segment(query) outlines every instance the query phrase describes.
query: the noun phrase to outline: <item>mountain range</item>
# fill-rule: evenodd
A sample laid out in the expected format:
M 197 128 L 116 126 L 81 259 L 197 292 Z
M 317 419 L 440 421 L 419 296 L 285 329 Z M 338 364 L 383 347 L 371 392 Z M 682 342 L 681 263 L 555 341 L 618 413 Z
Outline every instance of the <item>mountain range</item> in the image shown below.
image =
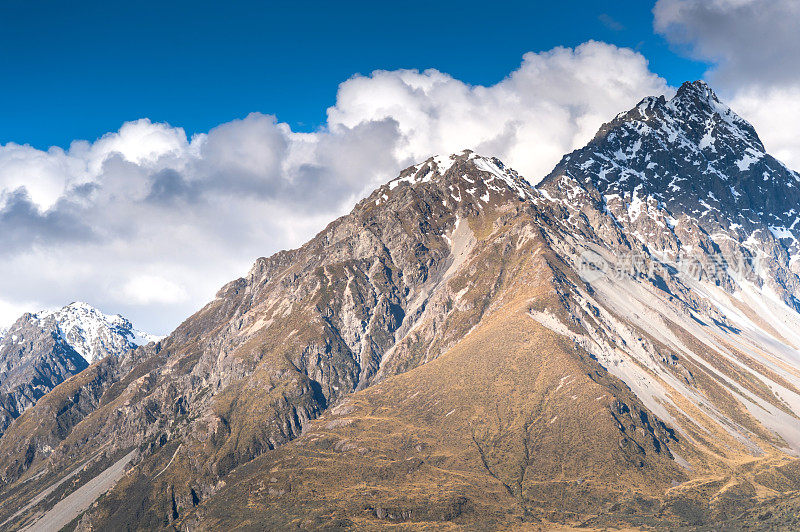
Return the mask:
M 790 529 L 800 527 L 800 248 L 800 176 L 769 155 L 753 127 L 727 107 L 703 81 L 684 83 L 673 98 L 649 97 L 604 125 L 586 146 L 567 155 L 535 186 L 497 159 L 470 152 L 432 158 L 405 169 L 300 248 L 257 260 L 247 275 L 224 286 L 210 302 L 163 339 L 80 366 L 97 341 L 75 342 L 56 383 L 8 427 L 0 440 L 0 527 L 93 530 L 172 529 L 509 529 L 524 528 Z

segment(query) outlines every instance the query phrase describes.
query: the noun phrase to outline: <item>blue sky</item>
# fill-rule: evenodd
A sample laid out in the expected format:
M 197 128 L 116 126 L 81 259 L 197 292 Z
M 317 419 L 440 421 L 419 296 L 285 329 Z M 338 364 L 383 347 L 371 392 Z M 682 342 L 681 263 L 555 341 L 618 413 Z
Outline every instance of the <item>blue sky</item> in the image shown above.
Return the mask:
M 335 103 L 337 85 L 357 73 L 367 74 L 377 69 L 436 68 L 470 84 L 493 85 L 518 66 L 524 52 L 548 50 L 556 46 L 573 47 L 592 38 L 637 50 L 649 60 L 651 69 L 673 85 L 702 76 L 708 65 L 677 55 L 663 37 L 653 32 L 652 2 L 638 0 L 568 0 L 560 2 L 424 2 L 257 2 L 249 1 L 101 2 L 21 1 L 0 2 L 0 143 L 26 143 L 41 149 L 54 145 L 65 147 L 74 139 L 92 140 L 130 120 L 144 117 L 184 128 L 189 135 L 256 111 L 273 114 L 299 131 L 312 131 L 325 122 L 325 110 Z

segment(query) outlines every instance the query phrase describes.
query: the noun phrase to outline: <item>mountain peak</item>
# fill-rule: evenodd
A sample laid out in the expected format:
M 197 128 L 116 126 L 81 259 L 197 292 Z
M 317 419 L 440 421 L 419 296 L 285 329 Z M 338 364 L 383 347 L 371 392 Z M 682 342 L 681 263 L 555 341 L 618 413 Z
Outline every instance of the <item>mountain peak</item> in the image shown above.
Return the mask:
M 693 82 L 686 82 L 681 85 L 676 94 L 667 104 L 670 116 L 688 125 L 703 122 L 705 129 L 715 128 L 720 130 L 723 135 L 735 140 L 742 140 L 750 148 L 765 153 L 763 144 L 753 126 L 734 112 L 728 105 L 721 101 L 713 90 L 705 81 L 698 80 Z
M 699 149 L 705 154 L 703 158 L 712 161 L 723 154 L 737 155 L 741 161 L 762 159 L 766 151 L 757 133 L 751 124 L 739 116 L 722 101 L 705 81 L 697 80 L 683 83 L 673 97 L 668 100 L 663 96 L 647 96 L 633 108 L 619 114 L 611 121 L 602 125 L 592 141 L 595 145 L 621 136 L 634 140 L 645 137 L 659 136 L 664 143 L 663 147 L 671 146 L 673 150 Z
M 711 102 L 713 101 L 720 102 L 716 94 L 707 82 L 703 80 L 697 80 L 695 81 L 687 81 L 681 84 L 676 94 L 675 98 L 692 98 L 707 102 Z
M 653 97 L 645 98 L 635 107 L 602 126 L 593 140 L 585 147 L 566 156 L 541 184 L 547 192 L 555 195 L 559 187 L 569 187 L 571 178 L 595 190 L 607 201 L 618 196 L 635 205 L 638 198 L 648 198 L 666 208 L 672 217 L 684 214 L 697 221 L 711 234 L 734 227 L 746 234 L 774 234 L 783 241 L 791 243 L 789 253 L 800 251 L 800 236 L 794 233 L 798 227 L 796 206 L 800 198 L 800 177 L 767 154 L 754 128 L 721 101 L 707 83 L 699 80 L 683 83 L 673 98 Z
M 689 140 L 695 143 L 700 143 L 702 138 L 711 135 L 720 138 L 726 138 L 764 154 L 765 149 L 753 126 L 730 109 L 704 80 L 683 83 L 672 98 L 668 100 L 662 95 L 644 97 L 634 108 L 620 113 L 611 121 L 602 125 L 595 136 L 594 141 L 602 141 L 612 130 L 632 123 L 638 130 L 647 125 L 646 129 L 659 129 L 668 133 L 667 137 L 671 142 Z
M 497 158 L 482 156 L 466 148 L 460 152 L 445 156 L 436 155 L 403 170 L 398 176 L 374 191 L 372 195 L 364 200 L 367 204 L 381 205 L 397 192 L 402 190 L 407 186 L 419 191 L 423 188 L 439 189 L 440 200 L 446 206 L 455 208 L 459 205 L 483 206 L 512 194 L 522 199 L 531 197 L 533 188 L 529 182 Z
M 74 301 L 59 309 L 41 311 L 30 315 L 31 319 L 52 328 L 86 360 L 89 364 L 111 353 L 119 354 L 127 350 L 159 339 L 158 337 L 136 330 L 129 320 L 118 314 L 108 315 L 87 303 L 80 301 Z M 19 320 L 26 320 L 25 316 Z

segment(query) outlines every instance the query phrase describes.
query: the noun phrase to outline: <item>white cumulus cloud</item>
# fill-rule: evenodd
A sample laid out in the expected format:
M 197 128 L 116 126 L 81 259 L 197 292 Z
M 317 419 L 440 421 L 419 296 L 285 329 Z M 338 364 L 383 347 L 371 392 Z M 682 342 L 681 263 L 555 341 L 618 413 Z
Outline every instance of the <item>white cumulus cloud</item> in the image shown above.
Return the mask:
M 329 125 L 334 128 L 339 125 L 353 126 L 363 121 L 390 118 L 397 122 L 402 141 L 394 147 L 398 159 L 420 160 L 431 153 L 451 153 L 467 148 L 497 156 L 534 181 L 545 175 L 565 152 L 580 146 L 590 139 L 602 122 L 631 107 L 645 95 L 669 92 L 664 80 L 651 72 L 644 57 L 634 51 L 599 42 L 589 42 L 572 49 L 559 47 L 547 52 L 525 54 L 521 67 L 499 83 L 490 87 L 469 85 L 436 70 L 378 71 L 369 76 L 357 76 L 340 85 L 336 106 L 328 110 Z
M 222 284 L 244 273 L 255 258 L 301 244 L 334 217 L 347 211 L 367 190 L 395 176 L 400 169 L 434 154 L 445 154 L 468 148 L 502 159 L 535 182 L 546 174 L 563 154 L 589 141 L 600 125 L 645 96 L 672 91 L 662 78 L 651 72 L 644 57 L 633 51 L 598 42 L 525 55 L 520 66 L 495 86 L 473 86 L 436 70 L 377 71 L 368 76 L 355 76 L 341 84 L 326 125 L 313 133 L 298 133 L 274 116 L 255 113 L 188 138 L 182 128 L 143 119 L 128 123 L 92 142 L 75 140 L 67 150 L 56 148 L 44 151 L 11 143 L 0 146 L 0 309 L 0 326 L 7 324 L 19 306 L 58 307 L 75 300 L 84 300 L 108 312 L 123 313 L 144 329 L 163 335 L 209 299 Z
M 170 304 L 180 303 L 186 300 L 188 295 L 186 289 L 181 285 L 157 275 L 136 275 L 125 284 L 122 291 L 124 296 L 134 304 L 146 305 L 151 303 Z

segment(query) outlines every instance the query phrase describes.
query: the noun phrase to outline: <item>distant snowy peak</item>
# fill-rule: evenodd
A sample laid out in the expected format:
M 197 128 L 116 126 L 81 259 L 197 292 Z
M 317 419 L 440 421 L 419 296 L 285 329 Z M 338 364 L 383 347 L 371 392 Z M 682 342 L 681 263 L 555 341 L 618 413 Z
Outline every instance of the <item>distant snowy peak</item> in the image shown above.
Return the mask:
M 107 315 L 95 308 L 83 302 L 74 302 L 58 310 L 44 311 L 31 315 L 31 319 L 37 321 L 43 327 L 51 328 L 90 364 L 110 354 L 118 355 L 138 346 L 161 339 L 160 338 L 135 329 L 130 321 L 120 315 Z
M 75 302 L 60 309 L 23 314 L 7 331 L 0 335 L 0 437 L 17 417 L 65 380 L 81 372 L 94 362 L 109 356 L 120 356 L 139 345 L 160 339 L 134 329 L 129 320 L 117 315 L 107 315 L 85 303 Z

